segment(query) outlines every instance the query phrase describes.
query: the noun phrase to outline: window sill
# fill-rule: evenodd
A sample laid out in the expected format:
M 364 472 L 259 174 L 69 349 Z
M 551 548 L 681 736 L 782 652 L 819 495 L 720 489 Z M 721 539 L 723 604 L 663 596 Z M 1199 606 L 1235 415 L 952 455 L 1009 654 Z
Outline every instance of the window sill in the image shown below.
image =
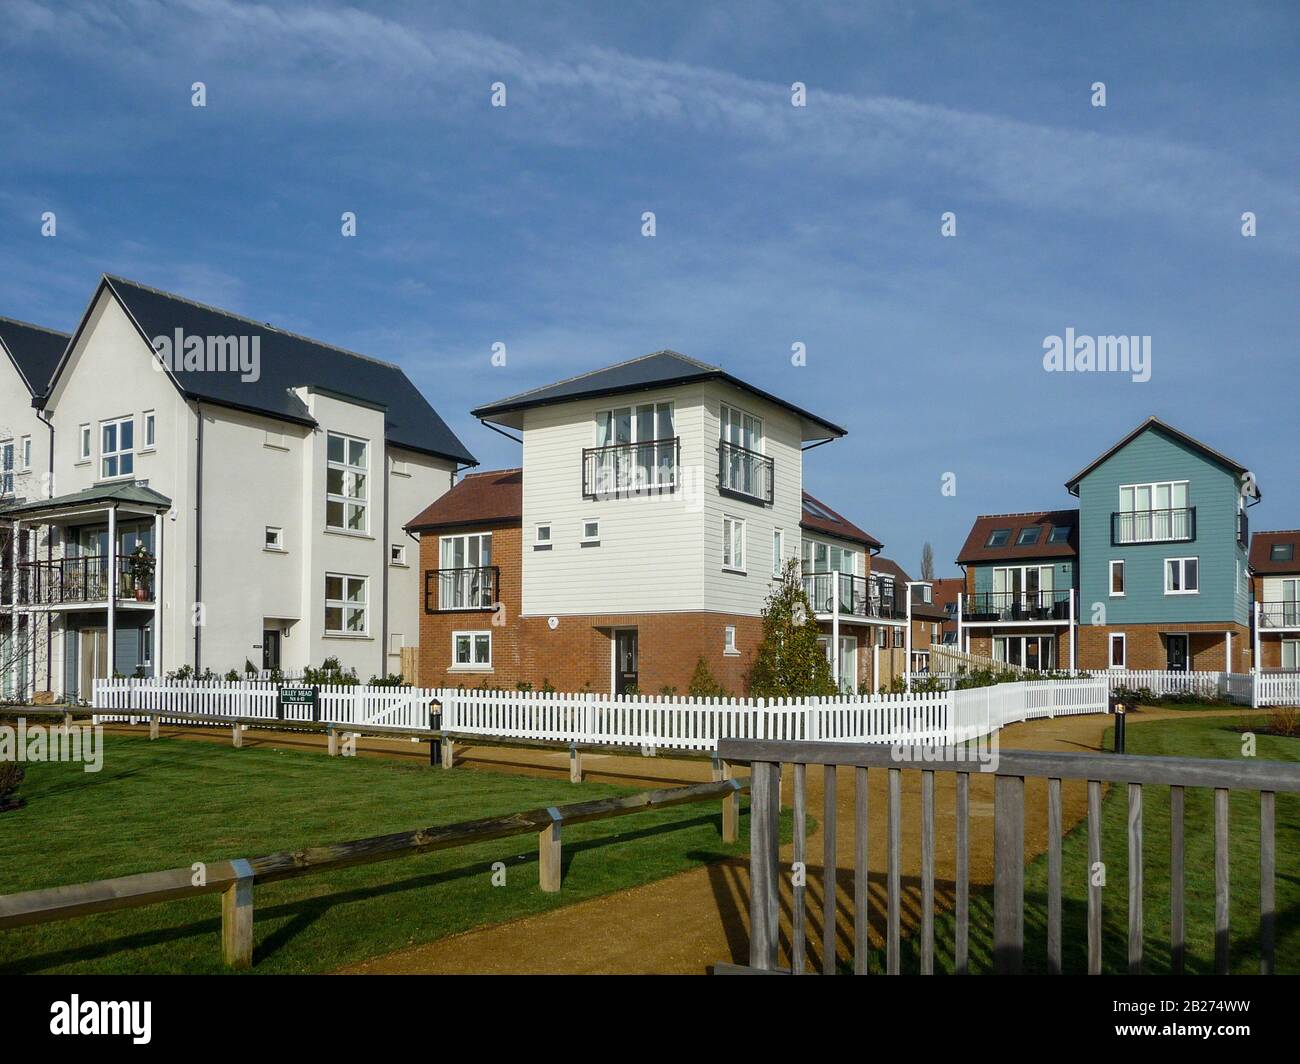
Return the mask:
M 142 456 L 151 454 L 156 453 L 157 449 L 156 446 L 152 446 L 145 448 L 141 449 L 137 454 Z
M 269 547 L 269 546 L 262 549 L 264 553 L 278 554 L 281 555 L 287 555 L 288 553 L 287 549 L 280 547 Z
M 735 575 L 746 576 L 747 574 L 746 570 L 725 566 L 720 570 L 724 573 L 733 574 Z
M 457 674 L 491 674 L 494 670 L 491 665 L 483 666 L 456 665 L 448 668 L 448 673 Z
M 1122 598 L 1126 597 L 1126 592 L 1109 592 L 1108 597 L 1113 598 Z
M 1199 594 L 1199 590 L 1189 591 L 1172 591 L 1167 590 L 1163 593 L 1167 597 L 1177 597 L 1194 596 Z
M 373 641 L 373 637 L 368 634 L 333 632 L 325 631 L 322 637 L 326 639 L 334 639 L 356 641 Z
M 398 562 L 390 561 L 390 568 L 399 568 L 408 569 L 411 567 L 409 563 L 405 562 Z
M 737 657 L 741 656 L 741 652 L 738 650 L 723 650 L 724 657 Z
M 340 536 L 348 538 L 363 540 L 375 540 L 374 536 L 367 532 L 360 532 L 326 526 L 323 530 L 324 534 Z

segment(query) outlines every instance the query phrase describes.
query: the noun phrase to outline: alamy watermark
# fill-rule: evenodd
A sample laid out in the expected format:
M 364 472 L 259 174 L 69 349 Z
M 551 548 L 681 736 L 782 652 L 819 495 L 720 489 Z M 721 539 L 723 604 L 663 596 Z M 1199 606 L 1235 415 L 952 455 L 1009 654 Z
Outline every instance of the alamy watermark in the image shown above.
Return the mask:
M 154 337 L 151 343 L 160 360 L 154 366 L 159 370 L 217 373 L 239 373 L 241 382 L 250 383 L 260 379 L 260 335 L 204 335 L 186 334 L 182 328 L 177 328 L 172 336 L 162 335 Z
M 1043 339 L 1043 368 L 1048 372 L 1113 372 L 1130 373 L 1134 382 L 1144 383 L 1151 379 L 1151 336 L 1103 336 L 1077 335 L 1071 326 L 1065 330 L 1064 336 L 1050 335 Z
M 0 762 L 36 763 L 51 762 L 80 762 L 85 772 L 98 772 L 102 767 L 103 743 L 103 726 L 58 725 L 50 727 L 39 725 L 28 726 L 24 718 L 19 718 L 17 726 L 6 725 L 0 726 Z

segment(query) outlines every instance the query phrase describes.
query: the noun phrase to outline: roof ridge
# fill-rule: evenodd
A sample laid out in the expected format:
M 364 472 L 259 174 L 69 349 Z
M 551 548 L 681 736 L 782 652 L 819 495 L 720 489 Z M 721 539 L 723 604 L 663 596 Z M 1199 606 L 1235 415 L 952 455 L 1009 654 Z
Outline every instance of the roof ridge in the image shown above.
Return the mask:
M 1288 534 L 1300 534 L 1300 529 L 1273 529 L 1265 530 L 1262 529 L 1254 531 L 1253 535 L 1265 535 Z
M 492 476 L 517 472 L 522 473 L 524 467 L 512 467 L 508 468 L 478 471 L 471 473 L 463 474 L 462 481 L 474 477 Z
M 4 322 L 48 333 L 65 339 L 70 339 L 71 334 L 45 326 L 0 314 L 0 322 Z
M 376 364 L 406 374 L 398 364 L 349 349 L 246 316 L 212 304 L 206 303 L 117 275 L 105 273 L 103 277 L 111 283 L 127 284 L 137 288 L 239 321 L 263 328 L 297 340 Z
M 976 519 L 1021 517 L 1034 516 L 1044 516 L 1061 513 L 1077 512 L 1078 507 L 1066 507 L 1061 509 L 1016 512 L 980 514 L 976 515 Z
M 602 373 L 621 368 L 661 355 L 670 355 L 710 372 L 725 372 L 721 367 L 709 364 L 685 355 L 672 349 L 664 348 L 556 381 L 541 385 L 504 397 L 489 405 L 498 406 L 515 401 L 534 393 L 560 387 Z

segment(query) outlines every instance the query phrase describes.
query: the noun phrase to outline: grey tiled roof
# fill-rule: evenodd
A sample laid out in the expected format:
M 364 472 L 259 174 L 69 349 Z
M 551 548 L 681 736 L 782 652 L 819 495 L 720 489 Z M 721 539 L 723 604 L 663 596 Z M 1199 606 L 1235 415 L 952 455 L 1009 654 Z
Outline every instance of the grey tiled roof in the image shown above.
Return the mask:
M 9 351 L 33 396 L 42 396 L 46 392 L 49 382 L 70 338 L 69 334 L 0 316 L 0 342 Z

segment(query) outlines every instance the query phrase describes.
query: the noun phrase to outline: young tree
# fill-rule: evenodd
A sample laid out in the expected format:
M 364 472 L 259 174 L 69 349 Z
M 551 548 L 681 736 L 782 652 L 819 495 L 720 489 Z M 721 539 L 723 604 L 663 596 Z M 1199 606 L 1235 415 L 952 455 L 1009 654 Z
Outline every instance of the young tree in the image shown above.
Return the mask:
M 770 592 L 762 614 L 762 638 L 749 674 L 749 692 L 751 696 L 770 698 L 835 695 L 836 689 L 829 663 L 818 641 L 819 631 L 811 605 L 802 585 L 798 559 L 791 559 L 783 570 L 779 581 Z
M 920 564 L 920 579 L 926 581 L 933 581 L 934 577 L 933 548 L 927 540 L 923 545 Z

